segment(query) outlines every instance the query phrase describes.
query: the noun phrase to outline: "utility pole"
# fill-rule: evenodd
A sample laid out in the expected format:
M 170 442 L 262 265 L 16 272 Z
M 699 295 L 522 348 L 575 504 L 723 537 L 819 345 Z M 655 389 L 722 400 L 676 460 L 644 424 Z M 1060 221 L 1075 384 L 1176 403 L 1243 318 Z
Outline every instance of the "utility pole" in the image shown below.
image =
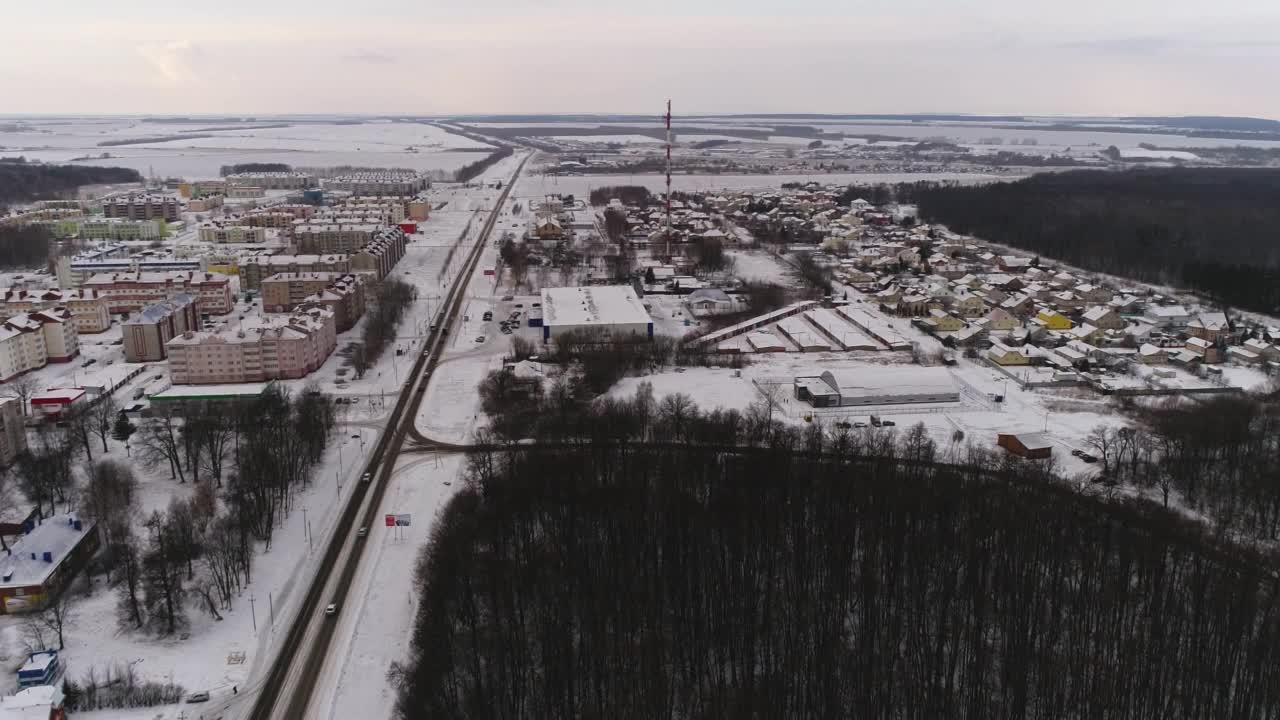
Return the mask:
M 269 605 L 270 617 L 272 626 L 274 626 L 274 613 L 273 596 L 269 591 Z
M 256 635 L 256 614 L 254 606 L 255 599 L 251 592 L 251 594 L 248 599 L 251 607 L 251 616 L 253 624 L 253 629 Z
M 671 119 L 671 99 L 667 100 L 667 111 L 665 116 L 666 128 L 666 226 L 665 234 L 666 240 L 665 256 L 670 263 L 671 255 L 672 226 L 671 211 L 671 154 L 672 146 Z

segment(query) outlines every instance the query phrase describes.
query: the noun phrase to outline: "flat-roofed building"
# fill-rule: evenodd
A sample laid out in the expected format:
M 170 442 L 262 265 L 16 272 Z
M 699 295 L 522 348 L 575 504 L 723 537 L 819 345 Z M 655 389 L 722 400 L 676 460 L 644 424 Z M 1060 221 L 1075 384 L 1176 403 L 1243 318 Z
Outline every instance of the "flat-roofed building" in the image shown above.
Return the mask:
M 6 382 L 26 372 L 40 368 L 50 363 L 69 362 L 78 352 L 78 334 L 69 312 L 63 309 L 50 309 L 16 315 L 9 318 L 0 325 L 0 382 Z
M 826 370 L 820 373 L 795 376 L 794 385 L 795 399 L 808 401 L 816 407 L 840 407 L 932 403 L 959 403 L 960 395 L 949 373 L 943 368 L 905 366 L 888 368 L 877 366 L 857 369 Z
M 7 614 L 41 610 L 61 592 L 97 552 L 99 541 L 96 523 L 71 513 L 47 518 L 42 521 L 28 520 L 24 525 L 25 534 L 11 546 L 11 553 L 0 560 L 0 613 Z
M 328 307 L 334 312 L 336 329 L 339 333 L 351 328 L 363 314 L 365 309 L 365 294 L 363 284 L 357 276 L 349 274 L 329 273 L 280 273 L 262 281 L 262 306 L 265 311 L 275 313 L 292 311 L 300 305 L 313 303 Z
M 543 288 L 542 294 L 544 342 L 569 332 L 582 331 L 598 333 L 605 339 L 616 341 L 631 338 L 651 339 L 653 335 L 653 320 L 631 286 L 588 286 L 582 287 Z
M 266 229 L 262 227 L 216 222 L 203 223 L 199 228 L 198 235 L 200 242 L 223 244 L 229 243 L 240 244 L 254 244 L 266 242 L 267 236 Z

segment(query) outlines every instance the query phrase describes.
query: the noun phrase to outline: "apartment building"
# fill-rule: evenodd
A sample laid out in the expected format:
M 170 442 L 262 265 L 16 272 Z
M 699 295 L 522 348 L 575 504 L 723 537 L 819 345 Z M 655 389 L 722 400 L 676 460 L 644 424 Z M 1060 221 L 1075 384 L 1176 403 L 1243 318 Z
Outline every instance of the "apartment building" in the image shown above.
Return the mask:
M 154 220 L 131 220 L 120 218 L 104 218 L 80 221 L 78 232 L 81 239 L 122 241 L 127 240 L 150 240 L 159 239 L 161 235 L 159 224 Z
M 351 253 L 368 244 L 384 225 L 380 223 L 357 223 L 345 224 L 308 221 L 293 224 L 293 243 L 298 252 L 315 254 L 330 253 Z
M 198 233 L 200 242 L 224 244 L 228 243 L 243 244 L 264 243 L 267 238 L 266 228 L 212 221 L 201 224 Z
M 103 215 L 108 218 L 122 218 L 132 220 L 145 220 L 162 219 L 168 221 L 175 221 L 179 219 L 181 210 L 181 202 L 172 196 L 152 195 L 128 195 L 103 199 Z
M 181 197 L 186 198 L 201 198 L 207 196 L 219 196 L 225 193 L 227 183 L 223 180 L 201 180 L 199 181 L 183 182 L 178 184 L 178 191 Z
M 428 188 L 430 184 L 427 178 L 416 173 L 384 171 L 356 173 L 326 179 L 324 183 L 325 189 L 348 192 L 356 196 L 413 196 Z
M 69 312 L 61 308 L 22 314 L 11 317 L 0 326 L 0 382 L 6 382 L 26 372 L 43 367 L 49 363 L 68 362 L 78 354 L 78 336 Z
M 76 258 L 59 258 L 54 269 L 59 285 L 64 288 L 80 288 L 87 280 L 95 275 L 104 273 L 155 272 L 195 272 L 203 269 L 200 258 L 171 258 L 141 255 L 128 257 L 100 260 L 84 260 Z
M 316 206 L 301 204 L 292 204 L 252 210 L 234 220 L 240 224 L 258 227 L 263 227 L 291 231 L 294 222 L 300 220 L 307 220 L 315 216 L 317 210 Z
M 336 326 L 333 312 L 324 307 L 312 307 L 283 319 L 268 318 L 243 325 L 239 328 L 213 332 L 187 332 L 170 340 L 166 346 L 171 377 L 175 384 L 229 384 L 304 377 L 320 367 L 336 347 Z
M 424 198 L 413 196 L 396 196 L 364 197 L 354 196 L 336 202 L 331 208 L 335 210 L 351 208 L 361 208 L 377 206 L 382 207 L 391 207 L 396 216 L 393 222 L 400 222 L 406 220 L 423 221 L 428 219 L 430 210 L 430 202 Z
M 407 235 L 398 227 L 387 227 L 381 229 L 371 241 L 351 256 L 351 271 L 375 274 L 378 280 L 386 277 L 405 254 L 407 243 Z
M 225 314 L 233 311 L 234 303 L 230 280 L 227 276 L 218 273 L 190 272 L 156 273 L 146 272 L 97 274 L 85 281 L 84 287 L 96 291 L 108 299 L 111 313 L 132 313 L 181 293 L 193 294 L 198 299 L 200 311 L 204 313 Z
M 73 323 L 80 334 L 100 333 L 110 329 L 111 317 L 108 300 L 94 291 L 83 289 L 61 290 L 56 289 L 27 291 L 23 289 L 0 289 L 0 317 L 49 309 L 64 308 L 69 311 Z
M 224 206 L 225 200 L 223 195 L 206 195 L 201 197 L 191 199 L 188 203 L 187 208 L 189 212 L 196 213 L 205 213 Z
M 280 273 L 332 273 L 347 274 L 352 271 L 349 256 L 336 254 L 321 255 L 311 254 L 309 255 L 256 255 L 242 258 L 239 263 L 239 273 L 242 290 L 260 290 L 262 281 L 268 277 Z
M 328 308 L 334 313 L 337 332 L 344 332 L 353 326 L 365 312 L 365 290 L 359 278 L 351 274 L 328 273 L 280 273 L 262 280 L 262 306 L 265 311 L 275 313 L 292 311 L 302 305 L 321 305 Z
M 0 465 L 9 465 L 17 455 L 26 450 L 27 446 L 26 432 L 21 405 L 21 401 L 15 398 L 2 398 L 0 402 Z
M 191 294 L 179 293 L 168 299 L 145 308 L 126 321 L 122 327 L 123 342 L 126 361 L 131 363 L 160 361 L 166 358 L 166 342 L 186 332 L 198 330 L 200 326 L 200 316 L 197 298 Z
M 317 186 L 317 179 L 314 175 L 307 173 L 287 171 L 269 172 L 239 173 L 226 176 L 225 180 L 229 186 L 251 186 L 266 189 L 284 189 L 288 190 L 312 188 Z

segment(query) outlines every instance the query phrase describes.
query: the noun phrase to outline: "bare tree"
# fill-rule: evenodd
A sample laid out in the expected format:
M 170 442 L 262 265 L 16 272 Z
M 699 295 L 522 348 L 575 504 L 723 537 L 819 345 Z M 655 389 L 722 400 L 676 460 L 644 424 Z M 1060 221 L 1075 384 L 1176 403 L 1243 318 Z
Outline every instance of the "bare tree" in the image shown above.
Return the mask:
M 65 588 L 56 594 L 47 604 L 39 616 L 39 621 L 56 636 L 59 650 L 65 649 L 64 628 L 74 622 L 74 614 L 71 599 L 71 593 Z
M 102 445 L 102 451 L 105 455 L 108 451 L 107 437 L 111 435 L 114 425 L 119 413 L 119 407 L 113 395 L 107 394 L 100 397 L 92 409 L 92 418 L 91 427 L 93 431 L 100 438 Z
M 81 496 L 81 507 L 87 517 L 97 523 L 103 535 L 103 543 L 108 549 L 108 556 L 118 543 L 116 535 L 131 522 L 136 506 L 137 479 L 131 467 L 113 460 L 101 460 L 93 466 Z
M 6 383 L 5 386 L 8 395 L 17 398 L 20 402 L 20 407 L 22 415 L 26 417 L 28 413 L 27 410 L 29 398 L 37 391 L 39 384 L 36 376 L 29 374 L 24 374 Z
M 163 406 L 156 409 L 152 418 L 141 426 L 137 434 L 139 449 L 138 458 L 149 467 L 156 467 L 167 463 L 173 478 L 185 483 L 186 477 L 183 462 L 185 453 L 181 433 L 181 424 L 176 414 L 172 409 Z

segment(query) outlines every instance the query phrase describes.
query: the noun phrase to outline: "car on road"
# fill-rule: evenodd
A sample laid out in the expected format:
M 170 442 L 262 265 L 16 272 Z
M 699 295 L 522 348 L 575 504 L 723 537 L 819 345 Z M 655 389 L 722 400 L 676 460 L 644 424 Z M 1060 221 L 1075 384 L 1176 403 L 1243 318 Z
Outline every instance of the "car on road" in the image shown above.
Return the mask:
M 363 538 L 367 536 L 368 532 L 368 527 L 360 527 L 357 534 L 359 538 Z
M 486 336 L 482 335 L 477 337 L 475 342 L 478 343 L 484 343 L 486 340 Z
M 330 603 L 325 609 L 325 615 L 330 617 L 336 615 L 337 610 L 338 606 L 336 603 Z
M 1071 455 L 1078 458 L 1082 457 L 1084 454 L 1084 450 L 1076 449 L 1071 450 Z
M 208 692 L 196 692 L 187 696 L 186 701 L 188 703 L 200 703 L 210 701 L 210 696 Z
M 371 482 L 372 476 L 372 472 L 365 472 L 362 476 L 361 481 L 366 483 Z
M 889 420 L 883 420 L 880 424 L 884 427 L 892 427 L 896 426 L 896 422 Z
M 501 298 L 504 301 L 511 301 L 515 298 L 514 297 L 513 295 L 506 295 Z
M 493 313 L 491 311 L 487 311 L 483 314 L 482 319 L 484 321 L 492 321 L 493 317 Z
M 1086 453 L 1081 455 L 1080 457 L 1085 463 L 1092 464 L 1097 462 L 1099 460 L 1096 457 Z

